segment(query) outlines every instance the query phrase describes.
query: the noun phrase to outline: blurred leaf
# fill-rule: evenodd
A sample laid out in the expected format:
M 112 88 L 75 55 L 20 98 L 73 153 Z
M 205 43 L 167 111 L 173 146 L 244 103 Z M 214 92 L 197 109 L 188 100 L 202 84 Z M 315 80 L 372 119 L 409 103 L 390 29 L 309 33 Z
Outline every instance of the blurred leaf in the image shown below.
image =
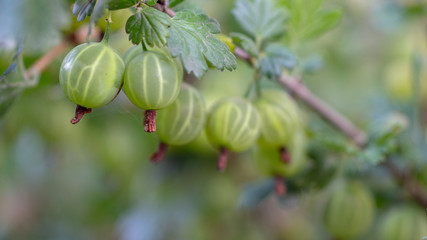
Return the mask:
M 276 7 L 273 5 L 273 1 L 269 0 L 237 0 L 233 12 L 234 16 L 238 21 L 241 26 L 254 38 L 269 39 L 275 39 L 281 36 L 285 33 L 285 26 L 286 18 L 287 14 L 284 8 Z
M 108 9 L 111 10 L 117 10 L 131 7 L 135 5 L 140 1 L 138 0 L 110 0 L 108 3 Z
M 267 180 L 266 180 L 250 184 L 249 184 L 244 188 L 239 200 L 239 207 L 253 208 L 269 195 L 273 190 L 274 188 L 274 179 L 269 179 Z
M 220 27 L 218 23 L 215 19 L 211 18 L 205 14 L 197 14 L 192 11 L 188 11 L 184 10 L 176 14 L 169 29 L 170 33 L 168 40 L 168 46 L 171 52 L 174 57 L 181 56 L 185 67 L 188 73 L 193 72 L 197 78 L 201 78 L 208 69 L 207 61 L 216 68 L 220 70 L 224 70 L 224 68 L 231 71 L 237 67 L 236 57 L 230 52 L 229 46 L 217 39 L 214 34 L 220 33 Z
M 13 38 L 14 41 L 19 42 L 23 41 L 27 54 L 40 54 L 55 45 L 60 41 L 61 35 L 60 29 L 67 24 L 67 19 L 70 14 L 65 2 L 60 0 L 40 0 L 36 1 L 28 0 L 16 0 L 12 1 L 6 0 L 0 0 L 0 20 L 1 24 L 0 31 L 0 38 Z
M 319 36 L 333 28 L 337 25 L 341 18 L 342 14 L 340 10 L 329 10 L 327 11 L 323 11 L 318 13 L 318 16 L 316 20 L 312 22 L 312 24 L 306 26 L 306 27 L 303 31 L 302 38 L 305 39 L 312 39 Z
M 148 0 L 147 3 L 148 5 L 152 6 L 156 4 L 157 0 Z
M 91 16 L 92 13 L 94 8 L 97 1 L 95 0 L 76 0 L 76 1 L 73 6 L 73 10 L 72 12 L 74 16 L 77 16 L 77 21 L 80 22 L 84 20 L 87 16 Z
M 265 56 L 261 58 L 259 66 L 263 74 L 270 78 L 274 78 L 280 76 L 282 72 L 283 68 L 289 69 L 293 69 L 297 63 L 296 57 L 284 46 L 280 44 L 273 43 L 266 46 L 265 51 Z
M 140 9 L 132 16 L 127 20 L 126 27 L 126 31 L 129 35 L 129 40 L 131 40 L 133 44 L 138 44 L 144 41 L 151 47 L 156 46 L 160 47 L 165 45 L 167 41 L 167 37 L 169 34 L 168 28 L 171 24 L 171 20 L 168 15 L 153 8 L 149 7 L 144 7 L 146 8 Z
M 109 0 L 97 0 L 95 6 L 93 10 L 92 15 L 90 20 L 91 22 L 96 24 L 101 17 L 105 15 L 105 9 L 107 8 L 107 4 Z
M 172 8 L 183 2 L 185 0 L 170 0 L 169 3 L 170 8 Z
M 12 105 L 15 100 L 22 92 L 23 88 L 23 84 L 25 80 L 23 76 L 25 69 L 23 68 L 21 52 L 22 52 L 22 46 L 17 48 L 17 50 L 13 58 L 11 63 L 5 63 L 9 65 L 5 71 L 0 77 L 0 117 L 2 117 Z M 1 51 L 2 54 L 7 55 L 7 53 Z M 3 65 L 3 61 L 0 61 L 0 64 Z
M 290 14 L 289 34 L 290 38 L 296 41 L 303 40 L 307 40 L 315 38 L 323 34 L 337 25 L 340 19 L 342 14 L 340 10 L 335 9 L 329 10 L 322 10 L 323 0 L 282 0 L 281 4 L 287 7 Z
M 230 35 L 234 43 L 241 48 L 250 54 L 251 56 L 256 57 L 258 56 L 258 53 L 254 40 L 247 36 L 241 33 L 231 33 Z
M 301 65 L 302 65 L 302 72 L 305 73 L 314 73 L 318 71 L 323 68 L 324 64 L 323 58 L 322 57 L 318 55 L 314 55 L 305 60 Z

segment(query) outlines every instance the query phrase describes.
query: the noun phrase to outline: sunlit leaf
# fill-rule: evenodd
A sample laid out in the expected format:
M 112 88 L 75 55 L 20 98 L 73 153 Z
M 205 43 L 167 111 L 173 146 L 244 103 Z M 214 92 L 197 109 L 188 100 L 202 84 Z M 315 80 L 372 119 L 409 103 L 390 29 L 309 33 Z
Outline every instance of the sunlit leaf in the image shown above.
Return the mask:
M 173 56 L 181 56 L 186 70 L 188 73 L 193 72 L 197 78 L 202 77 L 208 68 L 208 62 L 217 69 L 222 70 L 226 69 L 231 70 L 235 69 L 237 64 L 235 56 L 230 51 L 229 47 L 221 41 L 216 38 L 214 34 L 220 33 L 220 27 L 217 21 L 204 14 L 196 14 L 194 11 L 180 11 L 175 16 L 169 29 L 170 33 L 168 40 L 168 46 Z
M 274 39 L 281 36 L 285 33 L 285 23 L 287 18 L 287 14 L 284 8 L 279 8 L 274 6 L 273 1 L 269 0 L 237 0 L 233 12 L 233 14 L 245 31 L 255 38 L 268 39 Z
M 144 40 L 147 45 L 151 46 L 158 46 L 160 47 L 166 44 L 167 38 L 169 34 L 168 28 L 171 23 L 170 17 L 166 14 L 155 9 L 150 7 L 145 7 L 147 8 L 140 9 L 132 16 L 127 20 L 126 27 L 126 31 L 129 35 L 129 40 L 131 40 L 133 44 L 139 44 Z

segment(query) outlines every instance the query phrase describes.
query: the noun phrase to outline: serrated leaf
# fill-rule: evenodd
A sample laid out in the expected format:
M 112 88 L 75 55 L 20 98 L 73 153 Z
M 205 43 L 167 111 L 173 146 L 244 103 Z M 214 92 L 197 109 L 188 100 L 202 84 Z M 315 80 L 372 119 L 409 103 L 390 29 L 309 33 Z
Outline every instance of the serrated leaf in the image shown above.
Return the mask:
M 168 28 L 171 24 L 171 20 L 168 15 L 153 8 L 147 7 L 140 10 L 128 19 L 126 25 L 126 31 L 129 35 L 129 40 L 131 40 L 133 44 L 139 44 L 144 40 L 146 44 L 152 47 L 154 46 L 158 46 L 160 47 L 165 45 L 167 41 L 167 37 L 169 34 Z
M 152 6 L 156 4 L 157 0 L 148 0 L 147 3 L 148 5 Z
M 285 33 L 285 23 L 287 18 L 287 14 L 284 8 L 280 8 L 275 7 L 272 0 L 237 0 L 233 12 L 233 14 L 245 31 L 255 38 L 270 39 L 275 39 L 281 36 Z
M 123 9 L 131 7 L 135 5 L 140 1 L 138 0 L 110 0 L 108 3 L 108 9 L 111 10 L 116 10 Z
M 270 78 L 274 78 L 280 76 L 284 68 L 291 70 L 296 66 L 297 60 L 295 56 L 284 46 L 280 44 L 274 43 L 266 46 L 265 51 L 265 56 L 260 59 L 259 67 L 264 75 Z
M 216 68 L 220 70 L 231 70 L 235 69 L 237 64 L 235 56 L 230 51 L 227 45 L 222 42 L 215 37 L 214 34 L 220 33 L 220 27 L 218 23 L 215 19 L 211 18 L 205 14 L 197 14 L 193 11 L 185 10 L 176 14 L 169 29 L 170 33 L 168 40 L 168 46 L 171 53 L 174 57 L 181 56 L 186 70 L 188 73 L 193 72 L 197 78 L 201 78 L 208 69 L 208 62 Z
M 258 56 L 258 52 L 254 40 L 247 36 L 243 34 L 239 33 L 231 33 L 230 36 L 235 44 L 250 54 L 251 56 L 256 57 Z
M 73 6 L 73 10 L 72 12 L 74 16 L 77 16 L 77 21 L 79 22 L 83 21 L 86 17 L 91 15 L 95 6 L 96 2 L 96 0 L 76 0 L 76 1 Z

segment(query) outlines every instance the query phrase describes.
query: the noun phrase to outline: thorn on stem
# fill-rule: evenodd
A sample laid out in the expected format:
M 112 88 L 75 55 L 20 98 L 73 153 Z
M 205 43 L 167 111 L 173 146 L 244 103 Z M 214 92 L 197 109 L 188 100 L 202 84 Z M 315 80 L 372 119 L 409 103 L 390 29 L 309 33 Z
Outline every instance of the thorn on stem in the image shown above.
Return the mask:
M 291 156 L 287 148 L 285 147 L 281 147 L 280 150 L 281 159 L 283 163 L 288 164 L 289 164 L 291 160 Z
M 160 142 L 157 152 L 156 152 L 150 157 L 150 161 L 154 163 L 158 163 L 163 160 L 167 151 L 168 145 L 162 142 Z
M 224 172 L 226 168 L 227 164 L 228 156 L 229 152 L 227 148 L 221 147 L 220 152 L 220 154 L 218 160 L 217 170 L 220 172 Z
M 89 113 L 93 110 L 90 108 L 86 108 L 79 105 L 76 106 L 75 114 L 74 118 L 69 121 L 73 124 L 76 124 L 81 120 L 84 115 Z
M 286 185 L 283 177 L 281 176 L 276 176 L 275 179 L 275 183 L 274 190 L 276 194 L 276 195 L 280 197 L 285 195 L 287 190 L 286 187 Z
M 156 130 L 156 123 L 155 118 L 156 120 L 156 110 L 147 110 L 145 111 L 144 128 L 145 132 L 155 132 Z

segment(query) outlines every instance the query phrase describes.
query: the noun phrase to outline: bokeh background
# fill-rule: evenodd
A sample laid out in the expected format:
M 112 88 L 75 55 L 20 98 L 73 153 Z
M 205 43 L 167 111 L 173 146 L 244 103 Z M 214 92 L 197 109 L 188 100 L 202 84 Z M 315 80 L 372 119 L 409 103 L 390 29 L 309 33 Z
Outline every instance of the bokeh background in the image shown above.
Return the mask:
M 158 142 L 156 135 L 145 133 L 142 124 L 142 111 L 133 106 L 122 93 L 108 106 L 95 110 L 75 126 L 68 122 L 73 117 L 75 105 L 64 96 L 58 84 L 58 71 L 64 54 L 50 65 L 43 73 L 37 86 L 25 89 L 0 120 L 0 239 L 115 239 L 132 240 L 243 239 L 247 240 L 272 239 L 304 240 L 313 239 L 330 239 L 323 225 L 322 215 L 329 188 L 309 186 L 292 190 L 284 199 L 278 199 L 273 193 L 260 197 L 260 188 L 272 178 L 258 169 L 251 151 L 232 155 L 226 173 L 216 172 L 217 151 L 211 147 L 203 135 L 187 146 L 170 149 L 165 160 L 157 165 L 148 161 L 150 155 L 156 150 Z M 426 70 L 427 54 L 427 8 L 423 1 L 400 0 L 394 1 L 351 0 L 347 1 L 325 1 L 325 8 L 337 8 L 342 10 L 342 18 L 338 26 L 328 33 L 293 50 L 303 59 L 312 59 L 316 72 L 304 74 L 304 81 L 311 90 L 360 126 L 367 129 L 381 116 L 394 111 L 404 112 L 414 105 L 411 73 L 413 59 L 424 58 L 420 107 L 424 109 L 427 98 Z M 239 62 L 237 70 L 232 72 L 211 71 L 202 79 L 194 82 L 201 92 L 208 107 L 217 99 L 229 96 L 242 95 L 253 71 L 243 62 Z M 376 195 L 377 216 L 372 227 L 361 239 L 375 239 L 376 225 L 391 206 L 412 201 L 389 176 L 380 169 L 373 174 L 376 178 L 365 178 L 365 183 Z M 223 0 L 192 1 L 188 4 L 196 5 L 218 20 L 225 34 L 241 30 L 231 12 L 235 1 Z M 340 142 L 346 139 L 301 105 L 307 120 L 312 139 L 319 135 L 335 136 Z M 28 67 L 44 52 L 58 42 L 62 35 L 52 35 L 51 42 L 32 48 L 24 48 L 25 63 Z M 110 44 L 123 54 L 130 46 L 123 28 L 119 27 L 111 36 Z M 71 14 L 71 2 L 63 1 L 63 34 L 75 27 L 76 19 Z M 322 155 L 324 163 L 333 166 L 344 160 L 341 154 L 330 151 Z M 408 150 L 402 147 L 400 159 L 408 166 L 421 166 L 419 170 L 426 169 L 426 164 L 416 163 L 406 154 Z M 320 147 L 308 145 L 307 169 L 313 166 L 310 151 L 316 152 Z M 427 185 L 427 174 L 418 173 L 418 179 Z M 7 4 L 12 10 L 13 1 L 0 1 L 2 8 Z M 25 14 L 29 14 L 37 9 L 24 9 Z M 1 71 L 10 59 L 4 58 Z M 389 196 L 382 196 L 385 191 Z

